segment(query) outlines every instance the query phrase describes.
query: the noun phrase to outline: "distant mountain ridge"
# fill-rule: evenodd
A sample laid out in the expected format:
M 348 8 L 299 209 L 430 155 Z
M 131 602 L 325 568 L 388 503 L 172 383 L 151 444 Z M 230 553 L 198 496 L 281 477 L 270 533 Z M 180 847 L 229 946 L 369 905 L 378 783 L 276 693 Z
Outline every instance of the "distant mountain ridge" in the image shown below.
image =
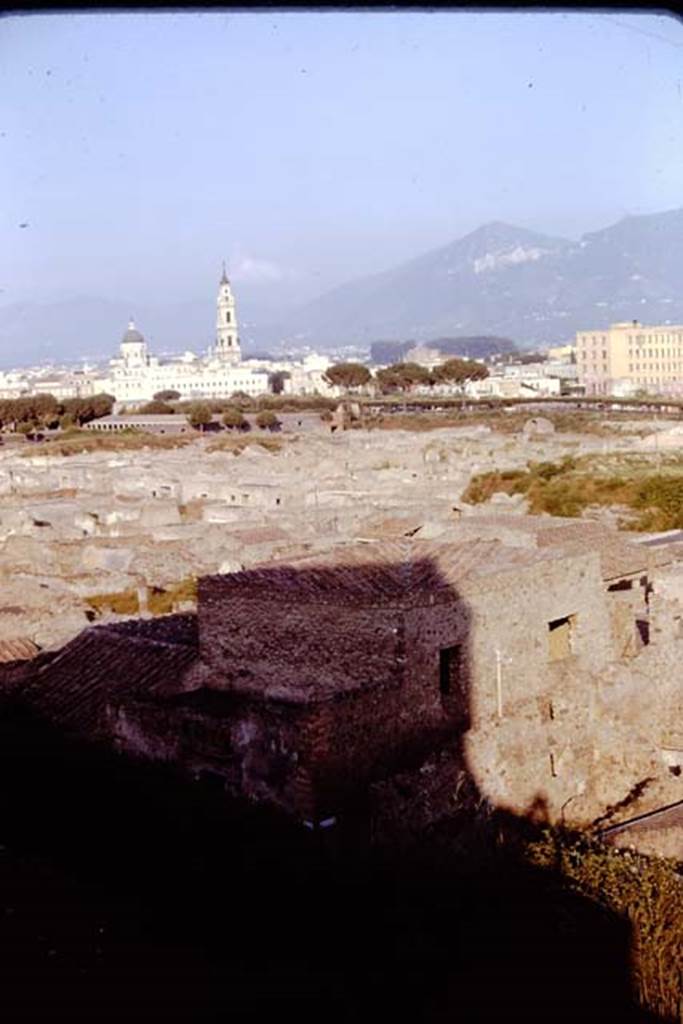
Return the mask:
M 435 349 L 444 355 L 480 359 L 484 359 L 496 354 L 516 352 L 516 344 L 509 339 L 490 336 L 481 336 L 473 337 L 466 336 L 459 338 L 434 338 L 424 341 L 427 347 Z M 393 341 L 376 341 L 370 345 L 370 358 L 373 363 L 391 363 L 403 360 L 415 345 L 414 341 L 397 342 Z
M 297 309 L 280 328 L 292 340 L 330 346 L 346 343 L 369 344 L 377 337 L 425 341 L 438 335 L 496 335 L 513 339 L 521 348 L 570 341 L 578 329 L 601 328 L 617 320 L 638 319 L 649 322 L 683 322 L 683 209 L 663 213 L 627 218 L 610 227 L 584 235 L 577 243 L 497 222 L 488 224 L 460 239 L 385 272 L 352 281 Z
M 584 235 L 578 242 L 543 234 L 499 222 L 490 223 L 457 240 L 386 271 L 350 281 L 274 318 L 272 312 L 283 304 L 264 289 L 251 296 L 236 289 L 239 319 L 250 327 L 241 331 L 245 350 L 312 347 L 323 351 L 353 345 L 367 348 L 379 339 L 423 343 L 435 338 L 468 338 L 488 336 L 512 340 L 520 349 L 571 341 L 578 329 L 602 328 L 615 321 L 638 319 L 647 323 L 683 323 L 683 208 L 657 214 L 628 217 L 607 228 Z M 0 306 L 0 364 L 4 367 L 50 359 L 63 361 L 112 356 L 132 312 L 156 353 L 205 348 L 213 339 L 215 310 L 211 292 L 205 300 L 130 306 L 128 300 L 86 296 L 53 303 L 18 303 Z

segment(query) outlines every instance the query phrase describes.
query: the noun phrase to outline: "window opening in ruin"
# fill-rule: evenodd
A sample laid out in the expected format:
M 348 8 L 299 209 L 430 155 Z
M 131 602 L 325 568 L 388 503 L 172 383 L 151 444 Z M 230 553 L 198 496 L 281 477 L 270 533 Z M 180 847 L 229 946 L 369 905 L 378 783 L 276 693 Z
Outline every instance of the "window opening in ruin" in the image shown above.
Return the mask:
M 571 646 L 576 616 L 572 615 L 552 620 L 548 623 L 549 637 L 549 653 L 550 661 L 555 661 L 564 659 L 571 655 Z
M 636 619 L 636 628 L 637 634 L 643 646 L 648 645 L 650 640 L 650 628 L 649 619 L 640 617 Z
M 633 581 L 631 580 L 621 580 L 617 582 L 612 584 L 608 587 L 608 591 L 611 592 L 630 590 L 632 589 Z
M 683 639 L 683 617 L 679 615 L 674 617 L 673 625 L 674 627 L 674 637 L 677 639 Z
M 439 659 L 439 687 L 442 695 L 449 695 L 453 693 L 460 677 L 461 669 L 461 645 L 457 644 L 440 650 Z

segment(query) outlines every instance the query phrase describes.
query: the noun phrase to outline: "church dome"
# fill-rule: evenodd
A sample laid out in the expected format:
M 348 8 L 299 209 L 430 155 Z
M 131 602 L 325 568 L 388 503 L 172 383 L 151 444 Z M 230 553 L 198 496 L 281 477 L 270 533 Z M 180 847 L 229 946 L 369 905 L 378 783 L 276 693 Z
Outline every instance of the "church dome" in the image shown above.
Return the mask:
M 137 329 L 133 320 L 131 320 L 128 325 L 127 329 L 122 338 L 122 344 L 133 343 L 144 343 L 145 340 L 143 336 Z

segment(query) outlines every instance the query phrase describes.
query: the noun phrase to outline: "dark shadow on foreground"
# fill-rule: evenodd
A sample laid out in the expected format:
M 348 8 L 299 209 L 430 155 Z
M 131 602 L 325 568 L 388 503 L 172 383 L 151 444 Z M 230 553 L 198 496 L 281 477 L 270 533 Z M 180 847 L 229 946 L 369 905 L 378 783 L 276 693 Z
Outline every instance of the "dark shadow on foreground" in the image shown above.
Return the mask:
M 655 1021 L 633 1003 L 629 968 L 630 934 L 627 922 L 568 890 L 559 877 L 525 864 L 514 841 L 500 845 L 496 837 L 533 831 L 534 824 L 495 814 L 486 826 L 455 818 L 425 833 L 420 845 L 373 852 L 325 833 L 311 833 L 275 814 L 235 803 L 226 808 L 223 795 L 165 768 L 140 764 L 61 736 L 48 724 L 38 720 L 19 702 L 0 721 L 0 750 L 3 784 L 0 805 L 0 996 L 3 1021 L 251 1021 L 288 1019 L 334 1024 L 405 1019 L 415 1022 L 562 1021 Z

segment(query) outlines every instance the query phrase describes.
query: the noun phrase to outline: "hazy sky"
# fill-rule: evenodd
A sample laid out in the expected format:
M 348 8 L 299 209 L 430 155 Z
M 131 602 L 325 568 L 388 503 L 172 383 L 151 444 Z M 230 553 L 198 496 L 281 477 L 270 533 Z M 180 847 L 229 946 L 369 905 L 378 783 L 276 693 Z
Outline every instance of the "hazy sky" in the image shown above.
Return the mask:
M 193 299 L 213 290 L 224 255 L 236 285 L 308 296 L 349 278 L 393 265 L 496 219 L 571 237 L 630 215 L 683 206 L 683 25 L 669 16 L 626 13 L 371 12 L 229 12 L 201 13 L 111 13 L 8 16 L 0 21 L 0 302 L 87 295 L 155 301 Z

